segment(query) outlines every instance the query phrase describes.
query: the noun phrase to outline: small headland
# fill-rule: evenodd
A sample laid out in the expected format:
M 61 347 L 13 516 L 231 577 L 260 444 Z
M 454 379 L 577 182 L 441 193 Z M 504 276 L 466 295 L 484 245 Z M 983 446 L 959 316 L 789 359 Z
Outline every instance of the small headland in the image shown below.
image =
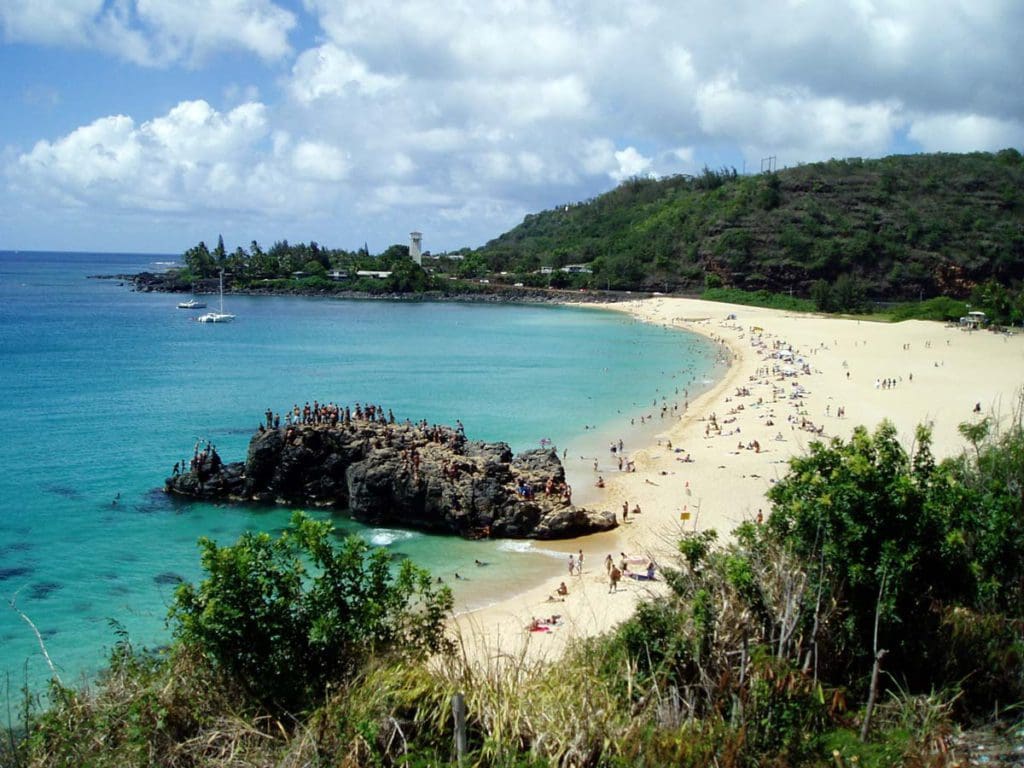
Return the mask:
M 618 526 L 614 512 L 593 511 L 573 505 L 562 464 L 555 449 L 533 449 L 514 455 L 506 443 L 467 440 L 460 422 L 454 427 L 399 420 L 376 405 L 347 407 L 315 403 L 286 414 L 285 424 L 270 410 L 250 441 L 245 462 L 224 463 L 213 445 L 196 445 L 188 465 L 176 464 L 164 487 L 166 493 L 198 500 L 265 503 L 333 508 L 369 525 L 394 525 L 473 538 L 565 539 L 610 530 Z
M 435 288 L 407 291 L 390 291 L 383 288 L 377 291 L 355 290 L 342 283 L 311 282 L 300 280 L 271 280 L 240 285 L 233 282 L 230 275 L 225 275 L 225 295 L 330 297 L 341 299 L 379 299 L 409 301 L 429 301 L 495 303 L 550 304 L 578 303 L 597 304 L 613 303 L 647 297 L 651 294 L 625 291 L 588 290 L 532 287 L 493 282 L 486 284 L 469 281 L 456 281 L 442 289 Z M 188 293 L 196 295 L 216 294 L 218 290 L 218 278 L 205 278 L 192 282 L 183 280 L 177 270 L 172 269 L 165 272 L 145 272 L 130 274 L 103 274 L 89 275 L 89 279 L 116 280 L 130 285 L 134 291 L 142 293 Z

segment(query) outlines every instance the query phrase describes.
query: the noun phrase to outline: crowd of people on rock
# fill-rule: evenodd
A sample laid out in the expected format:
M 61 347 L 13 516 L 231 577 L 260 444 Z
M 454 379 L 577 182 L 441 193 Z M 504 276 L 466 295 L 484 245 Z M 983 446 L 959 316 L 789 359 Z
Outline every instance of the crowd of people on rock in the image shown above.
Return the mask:
M 284 411 L 284 436 L 286 441 L 294 440 L 300 427 L 354 428 L 361 424 L 373 424 L 391 426 L 372 438 L 373 447 L 390 446 L 396 442 L 405 449 L 404 456 L 407 466 L 415 473 L 419 469 L 419 458 L 417 447 L 429 443 L 435 443 L 450 446 L 457 454 L 463 451 L 466 441 L 465 432 L 461 421 L 457 420 L 455 428 L 429 423 L 425 420 L 415 423 L 407 419 L 402 424 L 397 424 L 393 411 L 380 405 L 355 403 L 354 407 L 339 405 L 333 402 L 321 403 L 315 399 L 300 407 L 297 403 Z M 205 476 L 219 471 L 222 466 L 221 458 L 208 442 L 206 450 L 200 451 L 198 442 L 192 460 L 176 462 L 172 470 L 172 476 L 177 477 L 188 471 L 196 471 Z M 282 415 L 268 408 L 258 427 L 259 433 L 282 429 Z M 454 479 L 458 477 L 459 468 L 454 463 L 446 467 L 445 476 Z
M 187 463 L 188 470 L 195 473 L 201 482 L 208 477 L 219 473 L 223 467 L 223 462 L 215 447 L 210 441 L 206 441 L 205 448 L 200 440 L 195 443 L 192 459 Z M 172 476 L 177 477 L 185 472 L 186 460 L 175 463 L 172 469 Z
M 362 424 L 372 424 L 392 426 L 397 429 L 384 431 L 382 438 L 385 445 L 391 445 L 398 428 L 403 428 L 407 436 L 399 443 L 434 443 L 451 446 L 459 454 L 466 443 L 464 427 L 459 419 L 454 428 L 435 424 L 431 425 L 425 420 L 415 423 L 408 419 L 401 423 L 397 422 L 392 409 L 386 409 L 381 405 L 356 403 L 352 406 L 340 406 L 332 402 L 323 404 L 315 399 L 311 405 L 308 401 L 301 407 L 296 404 L 285 412 L 286 439 L 291 439 L 295 433 L 293 428 L 303 426 L 324 427 L 350 427 Z M 265 423 L 261 423 L 260 430 L 279 429 L 281 420 L 279 415 L 268 408 L 265 414 Z
M 296 403 L 281 414 L 267 408 L 258 429 L 260 433 L 279 429 L 287 443 L 299 440 L 306 429 L 340 429 L 365 435 L 373 447 L 394 447 L 398 450 L 403 469 L 417 482 L 420 478 L 424 447 L 432 443 L 450 448 L 457 456 L 463 455 L 467 440 L 462 422 L 457 419 L 454 427 L 429 423 L 425 420 L 396 422 L 393 411 L 380 405 L 356 403 L 352 406 L 341 406 L 333 402 L 323 403 L 315 399 L 300 406 Z M 572 504 L 572 488 L 568 483 L 553 476 L 539 479 L 517 474 L 513 480 L 513 491 L 521 500 L 533 500 L 540 491 L 554 504 Z M 172 476 L 177 477 L 188 471 L 197 472 L 200 482 L 220 471 L 223 465 L 219 455 L 209 442 L 202 451 L 198 442 L 191 462 L 181 461 L 173 465 Z M 472 472 L 475 464 L 446 457 L 440 468 L 442 479 L 455 483 L 465 472 Z M 620 441 L 612 446 L 614 451 L 622 450 Z M 373 431 L 366 430 L 366 425 L 378 425 Z

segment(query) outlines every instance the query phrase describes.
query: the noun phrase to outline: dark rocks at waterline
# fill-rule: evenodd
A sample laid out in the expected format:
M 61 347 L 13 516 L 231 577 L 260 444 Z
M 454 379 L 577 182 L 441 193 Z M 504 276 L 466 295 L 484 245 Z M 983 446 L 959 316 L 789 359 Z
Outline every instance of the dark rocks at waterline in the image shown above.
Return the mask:
M 178 574 L 171 572 L 163 572 L 153 577 L 154 583 L 160 586 L 176 586 L 184 581 L 184 578 Z
M 513 456 L 508 444 L 470 441 L 452 428 L 354 419 L 333 424 L 306 424 L 277 428 L 262 428 L 251 438 L 245 462 L 199 466 L 165 481 L 165 492 L 206 501 L 224 500 L 335 508 L 369 525 L 392 525 L 477 538 L 487 537 L 551 539 L 570 538 L 613 529 L 617 524 L 614 512 L 596 512 L 573 506 L 563 493 L 565 472 L 555 450 L 532 450 Z
M 26 541 L 16 541 L 4 545 L 0 545 L 0 557 L 6 557 L 14 553 L 20 553 L 29 551 L 34 548 L 34 544 Z
M 29 567 L 15 566 L 10 567 L 0 567 L 0 581 L 5 581 L 28 575 L 32 573 L 33 569 Z
M 26 595 L 33 600 L 40 600 L 45 599 L 61 589 L 63 585 L 59 583 L 50 581 L 44 581 L 31 584 Z

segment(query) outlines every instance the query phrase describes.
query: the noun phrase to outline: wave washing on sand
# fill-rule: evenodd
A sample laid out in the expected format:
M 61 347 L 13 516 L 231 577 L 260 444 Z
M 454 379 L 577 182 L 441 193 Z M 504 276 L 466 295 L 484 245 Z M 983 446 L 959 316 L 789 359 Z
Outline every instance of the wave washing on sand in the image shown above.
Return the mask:
M 534 541 L 530 540 L 503 540 L 499 542 L 497 549 L 503 552 L 541 555 L 554 558 L 561 559 L 566 555 L 563 552 L 536 546 Z

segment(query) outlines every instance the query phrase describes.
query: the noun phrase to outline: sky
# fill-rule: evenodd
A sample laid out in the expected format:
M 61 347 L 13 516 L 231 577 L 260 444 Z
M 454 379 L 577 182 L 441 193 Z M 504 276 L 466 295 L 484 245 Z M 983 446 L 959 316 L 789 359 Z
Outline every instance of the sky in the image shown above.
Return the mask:
M 526 214 L 593 197 L 631 177 L 700 172 L 704 166 L 759 172 L 767 156 L 780 168 L 834 158 L 929 152 L 991 151 L 1024 145 L 1024 0 L 200 0 L 0 0 L 0 249 L 177 253 L 222 234 L 228 247 L 288 240 L 378 252 L 420 230 L 424 249 L 437 252 L 481 245 L 521 222 Z

